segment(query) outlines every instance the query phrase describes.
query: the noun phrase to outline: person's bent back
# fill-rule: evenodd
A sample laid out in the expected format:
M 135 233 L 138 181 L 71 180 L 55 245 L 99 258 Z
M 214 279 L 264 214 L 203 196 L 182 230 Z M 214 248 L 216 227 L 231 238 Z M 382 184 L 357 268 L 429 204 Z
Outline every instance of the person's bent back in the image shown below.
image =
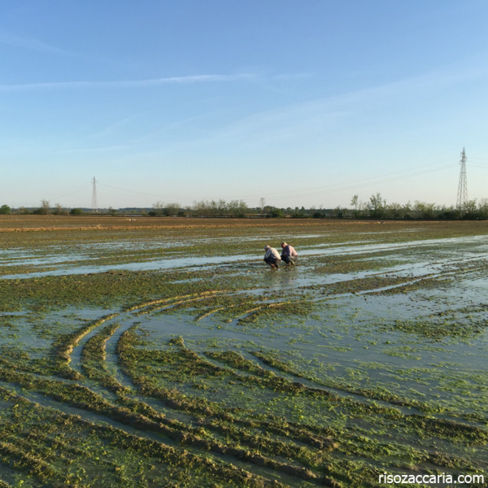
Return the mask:
M 285 242 L 281 243 L 282 250 L 281 259 L 287 264 L 295 264 L 296 259 L 298 255 L 294 247 Z
M 280 256 L 277 250 L 268 245 L 264 247 L 265 251 L 264 260 L 272 269 L 277 269 L 281 260 Z

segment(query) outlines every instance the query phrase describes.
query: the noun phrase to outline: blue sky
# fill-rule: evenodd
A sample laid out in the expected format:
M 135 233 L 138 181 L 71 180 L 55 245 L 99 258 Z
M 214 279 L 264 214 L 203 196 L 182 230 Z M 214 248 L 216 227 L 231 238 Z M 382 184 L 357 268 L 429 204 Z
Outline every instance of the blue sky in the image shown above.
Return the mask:
M 390 202 L 424 201 L 450 205 L 455 203 L 459 171 L 459 152 L 466 146 L 469 198 L 488 199 L 488 3 L 484 0 L 413 0 L 406 2 L 387 0 L 246 0 L 113 1 L 109 0 L 0 0 L 0 160 L 4 171 L 0 180 L 0 202 L 15 206 L 36 206 L 44 199 L 67 206 L 90 206 L 92 176 L 98 180 L 98 199 L 100 207 L 149 206 L 157 202 L 188 204 L 201 199 L 241 199 L 256 207 L 263 196 L 268 204 L 282 206 L 346 207 L 355 193 L 363 202 L 378 191 Z

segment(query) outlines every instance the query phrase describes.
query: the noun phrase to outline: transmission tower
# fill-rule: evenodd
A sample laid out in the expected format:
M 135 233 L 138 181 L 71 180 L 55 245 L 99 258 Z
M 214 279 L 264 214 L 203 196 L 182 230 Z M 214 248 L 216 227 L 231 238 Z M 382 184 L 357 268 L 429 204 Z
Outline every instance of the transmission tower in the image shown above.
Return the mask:
M 92 195 L 91 206 L 93 211 L 96 212 L 98 211 L 97 196 L 96 183 L 96 179 L 97 178 L 93 177 L 92 182 Z
M 461 164 L 460 171 L 459 182 L 458 186 L 457 199 L 457 208 L 463 208 L 466 204 L 468 200 L 467 188 L 466 167 L 466 162 L 467 158 L 466 157 L 465 148 L 462 149 L 461 155 L 460 166 Z

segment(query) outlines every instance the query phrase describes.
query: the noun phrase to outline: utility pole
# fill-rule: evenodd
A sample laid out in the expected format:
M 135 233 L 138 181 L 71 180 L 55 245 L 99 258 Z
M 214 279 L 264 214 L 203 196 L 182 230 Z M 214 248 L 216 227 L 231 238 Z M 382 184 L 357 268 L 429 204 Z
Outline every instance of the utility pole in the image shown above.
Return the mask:
M 460 209 L 464 208 L 468 200 L 467 188 L 466 167 L 466 162 L 467 158 L 466 157 L 465 149 L 464 146 L 461 153 L 459 183 L 458 182 L 457 203 L 457 208 Z
M 93 212 L 97 213 L 98 211 L 97 196 L 96 183 L 96 179 L 97 178 L 93 177 L 92 182 L 92 196 L 91 205 Z

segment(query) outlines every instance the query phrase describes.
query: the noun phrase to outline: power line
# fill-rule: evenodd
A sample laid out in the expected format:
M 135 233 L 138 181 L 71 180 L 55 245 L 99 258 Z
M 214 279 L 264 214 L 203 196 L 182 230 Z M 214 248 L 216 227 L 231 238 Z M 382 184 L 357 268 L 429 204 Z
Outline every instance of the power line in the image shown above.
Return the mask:
M 376 177 L 368 179 L 364 179 L 342 185 L 327 185 L 305 189 L 300 192 L 294 193 L 291 195 L 289 191 L 285 192 L 267 193 L 267 197 L 290 196 L 300 196 L 329 191 L 337 191 L 356 188 L 380 182 L 402 179 L 423 174 L 441 171 L 451 169 L 455 166 L 452 162 L 444 165 L 420 169 L 416 171 L 410 171 L 406 170 L 398 173 L 394 173 L 380 177 Z M 242 196 L 241 199 L 252 198 L 256 197 L 257 194 Z
M 75 193 L 79 195 L 83 195 L 82 194 L 86 195 L 86 184 L 85 184 L 77 186 L 73 187 L 72 187 L 70 191 L 66 193 L 56 195 L 52 196 L 52 195 L 49 196 L 50 200 L 54 200 L 54 201 L 67 197 L 72 197 Z
M 476 165 L 470 164 L 470 168 L 475 168 L 488 169 L 488 164 L 486 165 Z
M 151 196 L 160 198 L 161 196 L 160 194 L 156 194 L 145 192 L 143 192 L 131 189 L 124 188 L 106 184 L 100 184 L 99 182 L 99 186 L 103 186 L 104 187 L 122 191 L 129 193 L 142 195 L 147 196 Z

